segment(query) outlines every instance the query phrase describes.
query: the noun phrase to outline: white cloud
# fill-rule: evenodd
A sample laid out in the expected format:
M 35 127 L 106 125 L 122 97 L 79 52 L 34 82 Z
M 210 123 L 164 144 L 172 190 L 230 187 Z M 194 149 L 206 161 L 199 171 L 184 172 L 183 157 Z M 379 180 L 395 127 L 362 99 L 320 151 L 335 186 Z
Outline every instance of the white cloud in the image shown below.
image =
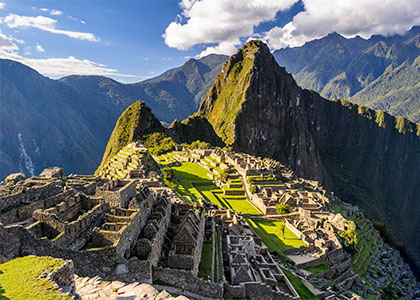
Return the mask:
M 22 16 L 14 14 L 10 14 L 2 19 L 1 17 L 3 23 L 10 28 L 35 28 L 52 33 L 57 34 L 65 35 L 72 38 L 89 41 L 98 42 L 100 39 L 91 33 L 70 31 L 58 29 L 55 28 L 57 20 L 48 17 L 40 16 L 34 17 L 26 16 Z
M 36 48 L 35 48 L 37 51 L 42 53 L 46 51 L 45 50 L 41 45 L 37 44 Z
M 247 38 L 254 34 L 254 27 L 264 22 L 274 20 L 278 11 L 284 10 L 289 8 L 299 0 L 243 0 L 239 1 L 225 0 L 183 0 L 179 3 L 182 10 L 182 16 L 178 16 L 179 19 L 169 24 L 164 34 L 165 42 L 168 46 L 182 50 L 186 50 L 197 44 L 214 44 L 202 52 L 202 55 L 212 53 L 232 54 L 236 50 L 235 45 L 239 45 L 241 36 Z M 187 22 L 183 22 L 185 18 Z
M 57 58 L 37 59 L 24 57 L 20 55 L 15 51 L 5 51 L 0 47 L 0 58 L 9 59 L 20 62 L 32 68 L 45 75 L 55 77 L 59 77 L 73 74 L 88 75 L 97 75 L 121 77 L 132 78 L 137 76 L 118 73 L 117 70 L 110 68 L 103 64 L 98 63 L 85 59 L 79 59 L 72 56 L 65 58 Z
M 0 9 L 3 9 L 6 5 L 4 2 L 0 2 Z
M 0 32 L 0 51 L 6 51 L 10 52 L 11 51 L 15 51 L 19 49 L 19 48 L 14 42 L 13 43 L 14 39 Z
M 271 48 L 280 48 L 290 46 L 299 46 L 310 40 L 322 37 L 334 31 L 346 37 L 353 37 L 357 35 L 367 38 L 374 34 L 386 35 L 402 34 L 408 30 L 414 25 L 420 24 L 420 6 L 418 0 L 407 0 L 403 1 L 397 0 L 343 0 L 339 1 L 333 0 L 303 0 L 305 10 L 297 14 L 291 22 L 282 27 L 275 27 L 265 34 L 265 40 L 269 42 Z
M 20 48 L 13 42 L 18 41 L 24 43 L 24 42 L 7 35 L 0 32 L 0 58 L 14 60 L 22 63 L 32 68 L 45 75 L 55 77 L 60 77 L 73 74 L 90 75 L 99 75 L 124 78 L 139 78 L 143 79 L 148 76 L 137 76 L 119 73 L 117 70 L 110 68 L 103 64 L 98 63 L 85 59 L 79 59 L 72 56 L 65 58 L 58 58 L 36 59 L 23 56 L 19 54 Z M 29 46 L 22 49 L 25 55 L 31 55 Z M 46 51 L 38 43 L 35 49 L 40 52 Z
M 87 23 L 83 20 L 80 20 L 80 23 L 85 25 Z
M 40 11 L 46 12 L 50 11 L 46 8 L 40 8 Z
M 59 10 L 51 10 L 50 14 L 55 16 L 59 16 L 63 15 L 63 12 Z

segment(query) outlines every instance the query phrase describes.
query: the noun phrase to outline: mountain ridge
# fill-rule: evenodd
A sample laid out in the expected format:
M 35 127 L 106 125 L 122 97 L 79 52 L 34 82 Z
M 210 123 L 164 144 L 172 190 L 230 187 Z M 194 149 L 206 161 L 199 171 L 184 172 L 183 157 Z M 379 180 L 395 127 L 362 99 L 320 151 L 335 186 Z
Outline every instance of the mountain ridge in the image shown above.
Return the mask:
M 420 56 L 420 26 L 415 26 L 404 35 L 398 35 L 387 37 L 377 35 L 367 39 L 358 37 L 347 39 L 336 33 L 306 43 L 302 46 L 277 50 L 273 53 L 278 63 L 285 66 L 287 70 L 291 72 L 300 86 L 317 91 L 325 98 L 340 98 L 376 109 L 384 110 L 391 114 L 404 116 L 415 122 L 420 122 L 420 110 L 416 101 L 419 90 L 416 84 L 412 84 L 420 74 L 416 61 Z M 383 79 L 397 86 L 402 86 L 406 89 L 401 96 L 396 93 L 397 89 L 390 90 L 376 86 L 376 82 Z M 393 77 L 393 70 L 406 66 L 405 77 Z M 410 81 L 404 80 L 408 78 L 412 79 Z M 387 94 L 394 91 L 393 95 Z

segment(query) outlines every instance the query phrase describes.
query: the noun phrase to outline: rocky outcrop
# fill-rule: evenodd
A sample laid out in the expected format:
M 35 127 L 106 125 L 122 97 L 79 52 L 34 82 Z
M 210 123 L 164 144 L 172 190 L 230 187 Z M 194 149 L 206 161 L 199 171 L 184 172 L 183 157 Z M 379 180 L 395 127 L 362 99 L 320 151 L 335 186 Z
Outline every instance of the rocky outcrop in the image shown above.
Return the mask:
M 39 177 L 52 178 L 61 178 L 64 176 L 64 172 L 63 168 L 57 167 L 50 167 L 45 169 L 40 173 Z
M 22 181 L 26 179 L 26 175 L 23 173 L 14 173 L 9 175 L 8 175 L 5 180 L 6 183 L 10 184 L 15 184 L 20 181 Z

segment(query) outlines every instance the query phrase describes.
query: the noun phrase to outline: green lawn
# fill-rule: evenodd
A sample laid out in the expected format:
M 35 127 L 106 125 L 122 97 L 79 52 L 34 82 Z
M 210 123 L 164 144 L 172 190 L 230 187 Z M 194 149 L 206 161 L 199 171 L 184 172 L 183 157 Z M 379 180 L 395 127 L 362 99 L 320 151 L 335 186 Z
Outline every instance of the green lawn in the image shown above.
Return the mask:
M 54 270 L 60 267 L 64 264 L 64 261 L 48 257 L 25 256 L 27 257 L 17 258 L 15 259 L 0 265 L 0 300 L 19 300 L 28 299 L 47 300 L 64 299 L 72 300 L 69 296 L 61 293 L 53 287 L 53 283 L 44 278 L 37 278 L 42 274 L 44 270 Z
M 246 197 L 234 197 L 230 196 L 226 197 L 221 196 L 223 199 L 227 204 L 229 206 L 234 210 L 239 213 L 244 214 L 261 214 L 261 212 L 256 208 L 248 201 Z
M 318 298 L 304 285 L 302 281 L 295 277 L 291 272 L 284 268 L 280 267 L 285 275 L 293 286 L 301 298 L 302 299 L 309 300 L 313 300 L 311 299 L 317 300 Z
M 238 212 L 248 214 L 260 214 L 260 211 L 253 206 L 246 198 L 245 196 L 228 196 L 226 197 L 222 195 L 222 190 L 217 187 L 207 175 L 208 171 L 200 165 L 189 162 L 184 162 L 177 166 L 170 167 L 174 170 L 172 182 L 177 184 L 176 189 L 177 192 L 186 199 L 193 202 L 200 197 L 221 207 L 232 209 Z M 195 185 L 192 183 L 208 183 L 205 185 Z M 242 189 L 231 189 L 234 190 L 244 190 Z
M 305 245 L 302 240 L 301 240 L 295 235 L 286 227 L 285 228 L 284 239 L 281 231 L 279 227 L 282 222 L 255 221 L 249 218 L 245 218 L 248 223 L 262 239 L 264 243 L 268 248 L 270 252 L 276 252 L 280 255 L 282 255 L 281 250 L 292 248 L 297 248 Z
M 331 268 L 325 265 L 321 264 L 322 265 L 317 265 L 319 266 L 305 268 L 305 270 L 306 270 L 310 272 L 315 275 L 318 274 L 329 271 L 330 269 Z
M 203 243 L 203 244 L 200 263 L 199 268 L 199 272 L 198 277 L 205 279 L 207 279 L 207 276 L 212 276 L 212 266 L 213 250 L 212 243 Z
M 220 229 L 218 228 L 216 228 L 216 251 L 217 259 L 216 257 L 217 264 L 214 269 L 215 273 L 214 279 L 215 277 L 215 282 L 221 282 L 223 279 L 223 267 L 221 251 L 221 236 Z

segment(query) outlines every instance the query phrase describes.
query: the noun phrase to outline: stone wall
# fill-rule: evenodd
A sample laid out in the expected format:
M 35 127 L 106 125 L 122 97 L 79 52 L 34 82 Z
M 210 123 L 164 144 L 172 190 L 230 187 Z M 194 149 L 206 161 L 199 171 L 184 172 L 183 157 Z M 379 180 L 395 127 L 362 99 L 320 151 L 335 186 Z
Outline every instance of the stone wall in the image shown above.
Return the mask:
M 137 180 L 126 180 L 124 181 L 116 179 L 108 182 L 103 185 L 96 190 L 96 196 L 101 197 L 112 207 L 116 207 L 127 208 L 130 200 L 136 195 L 136 190 Z
M 48 208 L 54 206 L 63 201 L 68 197 L 72 196 L 76 193 L 72 190 L 67 190 L 56 195 L 45 199 L 36 201 L 29 204 L 9 211 L 5 213 L 0 216 L 0 222 L 6 225 L 16 222 L 24 220 L 30 218 L 35 210 Z
M 152 270 L 153 276 L 153 280 L 160 280 L 165 282 L 169 284 L 180 288 L 180 287 L 184 286 L 185 290 L 189 291 L 196 294 L 203 295 L 214 298 L 223 298 L 223 285 L 221 284 L 207 282 L 200 278 L 194 276 L 191 271 L 182 270 L 157 267 L 153 267 Z
M 103 218 L 105 213 L 110 210 L 108 204 L 98 200 L 96 201 L 92 200 L 95 206 L 85 213 L 81 215 L 75 220 L 70 222 L 59 220 L 56 215 L 63 215 L 70 209 L 75 206 L 80 208 L 80 206 L 84 196 L 79 195 L 72 201 L 62 202 L 55 207 L 50 208 L 46 210 L 37 210 L 33 212 L 33 217 L 40 222 L 45 223 L 60 232 L 59 235 L 54 238 L 52 242 L 58 246 L 65 247 L 84 231 L 88 229 L 91 225 L 93 223 Z M 37 229 L 37 222 L 27 228 L 35 232 Z M 70 210 L 73 214 L 73 210 Z
M 264 283 L 260 283 L 254 282 L 251 283 L 245 283 L 243 284 L 245 288 L 246 296 L 251 299 L 256 300 L 272 300 L 276 299 L 281 300 L 285 300 L 300 299 L 299 295 L 294 297 L 288 294 L 284 293 L 280 291 L 274 291 L 271 287 Z
M 67 260 L 61 267 L 48 274 L 47 279 L 56 283 L 57 284 L 61 287 L 69 287 L 71 294 L 75 292 L 74 272 L 74 268 L 73 261 L 71 260 Z
M 63 190 L 62 181 L 58 180 L 53 181 L 48 181 L 44 183 L 46 184 L 35 182 L 39 184 L 38 185 L 27 187 L 23 185 L 18 188 L 22 190 L 16 194 L 6 195 L 2 195 L 0 202 L 0 213 L 6 212 L 10 210 L 18 208 L 36 201 L 42 200 L 51 196 L 55 195 L 59 193 Z
M 117 280 L 128 282 L 133 282 L 137 281 L 152 284 L 152 275 L 150 263 L 146 261 L 129 261 L 122 257 L 111 255 L 109 251 L 86 251 L 82 252 L 65 249 L 54 246 L 52 242 L 46 239 L 38 239 L 26 229 L 21 226 L 13 226 L 6 228 L 0 223 L 0 241 L 8 240 L 8 243 L 0 243 L 0 255 L 10 259 L 26 255 L 49 256 L 57 258 L 68 259 L 73 261 L 75 273 L 80 276 L 87 276 L 92 277 L 99 276 L 108 281 Z

